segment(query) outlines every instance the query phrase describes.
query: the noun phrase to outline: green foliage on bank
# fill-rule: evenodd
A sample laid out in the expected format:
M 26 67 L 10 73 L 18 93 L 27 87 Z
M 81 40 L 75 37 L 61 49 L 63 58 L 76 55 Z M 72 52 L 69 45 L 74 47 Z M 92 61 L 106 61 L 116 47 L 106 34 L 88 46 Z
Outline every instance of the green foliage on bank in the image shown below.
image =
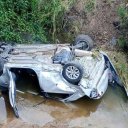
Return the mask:
M 94 10 L 96 2 L 96 0 L 86 0 L 85 8 L 85 12 L 92 12 Z
M 66 1 L 58 0 L 0 0 L 0 41 L 11 41 L 21 43 L 30 43 L 35 40 L 43 42 L 52 39 L 54 42 L 57 31 L 60 31 L 61 18 L 63 15 L 65 10 L 67 10 L 70 6 L 73 0 L 64 0 Z
M 121 48 L 128 48 L 128 7 L 124 6 L 126 5 L 121 5 L 118 9 L 118 13 L 120 20 L 120 27 L 119 25 L 120 35 L 121 35 L 118 40 L 118 43 Z

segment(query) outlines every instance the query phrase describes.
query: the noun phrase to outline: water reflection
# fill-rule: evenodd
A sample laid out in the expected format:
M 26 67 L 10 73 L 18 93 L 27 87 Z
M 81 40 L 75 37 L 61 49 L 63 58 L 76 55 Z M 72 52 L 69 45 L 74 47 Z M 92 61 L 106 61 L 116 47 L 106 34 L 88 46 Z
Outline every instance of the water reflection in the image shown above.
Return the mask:
M 128 101 L 126 96 L 123 90 L 119 87 L 114 87 L 110 86 L 102 99 L 98 100 L 92 100 L 86 97 L 84 97 L 81 99 L 74 102 L 68 103 L 63 103 L 58 101 L 47 99 L 44 98 L 39 95 L 34 95 L 27 92 L 32 92 L 37 93 L 39 92 L 38 83 L 33 75 L 31 81 L 26 75 L 26 80 L 23 76 L 18 82 L 17 80 L 17 87 L 20 91 L 24 91 L 26 93 L 17 93 L 17 104 L 20 117 L 20 119 L 16 119 L 12 110 L 9 104 L 8 97 L 6 94 L 4 97 L 6 100 L 6 104 L 7 116 L 6 114 L 7 120 L 4 125 L 6 127 L 12 126 L 15 122 L 17 127 L 32 127 L 36 125 L 38 125 L 38 127 L 43 127 L 49 128 L 54 126 L 57 127 L 72 127 L 70 128 L 77 127 L 90 127 L 95 128 L 93 127 L 104 128 L 99 125 L 101 123 L 103 127 L 112 127 L 119 126 L 123 128 L 127 127 L 128 121 Z M 113 122 L 117 122 L 114 125 Z M 106 122 L 108 121 L 109 123 Z M 100 119 L 100 123 L 99 122 Z

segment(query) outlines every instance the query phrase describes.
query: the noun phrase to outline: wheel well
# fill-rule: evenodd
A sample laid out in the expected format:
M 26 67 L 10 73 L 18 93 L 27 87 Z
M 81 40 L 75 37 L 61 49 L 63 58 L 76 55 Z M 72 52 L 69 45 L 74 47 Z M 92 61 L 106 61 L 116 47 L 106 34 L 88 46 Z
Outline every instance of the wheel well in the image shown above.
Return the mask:
M 40 93 L 41 89 L 40 88 L 38 79 L 37 75 L 35 71 L 31 69 L 21 68 L 11 68 L 11 71 L 15 73 L 16 77 L 16 88 L 21 91 L 25 92 L 29 92 Z

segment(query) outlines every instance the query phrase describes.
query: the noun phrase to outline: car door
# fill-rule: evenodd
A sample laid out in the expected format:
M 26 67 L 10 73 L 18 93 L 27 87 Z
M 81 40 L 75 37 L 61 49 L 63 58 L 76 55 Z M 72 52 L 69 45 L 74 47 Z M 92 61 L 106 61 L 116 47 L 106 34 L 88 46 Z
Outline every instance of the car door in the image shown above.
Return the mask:
M 16 104 L 16 91 L 15 78 L 15 74 L 8 69 L 7 72 L 8 70 L 9 79 L 10 77 L 9 86 L 9 98 L 10 104 L 14 112 L 16 117 L 20 117 L 19 116 Z

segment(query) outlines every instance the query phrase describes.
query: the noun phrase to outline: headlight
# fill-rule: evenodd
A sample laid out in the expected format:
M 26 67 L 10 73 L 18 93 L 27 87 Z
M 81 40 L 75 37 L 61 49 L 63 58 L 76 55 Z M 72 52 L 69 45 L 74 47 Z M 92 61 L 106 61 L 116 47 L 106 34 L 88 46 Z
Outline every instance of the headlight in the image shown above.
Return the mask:
M 94 98 L 95 99 L 99 97 L 100 97 L 100 95 L 97 90 L 98 89 L 93 88 L 90 94 L 90 98 Z

